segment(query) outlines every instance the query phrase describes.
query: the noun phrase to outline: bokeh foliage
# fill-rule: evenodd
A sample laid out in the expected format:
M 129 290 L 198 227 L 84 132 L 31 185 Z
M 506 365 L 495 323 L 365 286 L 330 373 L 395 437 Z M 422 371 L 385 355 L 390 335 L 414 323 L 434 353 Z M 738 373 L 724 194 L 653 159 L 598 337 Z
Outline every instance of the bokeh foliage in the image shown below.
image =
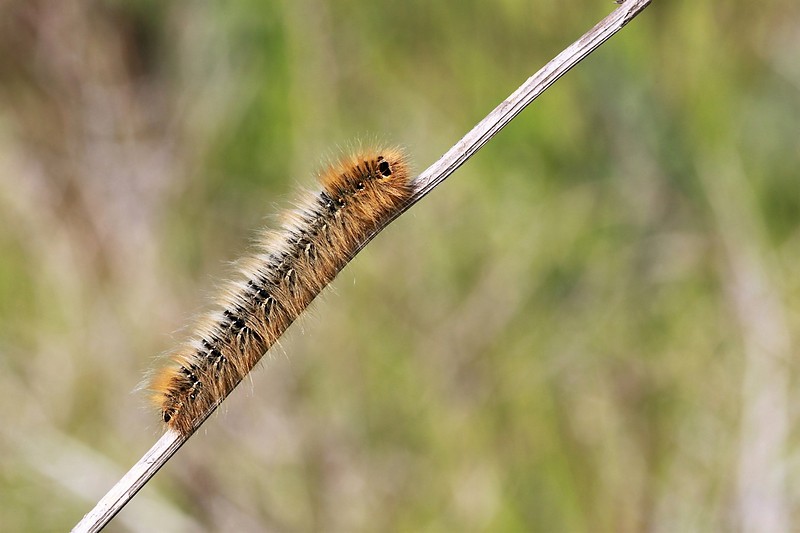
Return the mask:
M 800 65 L 797 2 L 656 0 L 643 14 L 540 98 L 443 186 L 391 226 L 348 267 L 247 383 L 115 520 L 108 530 L 227 531 L 632 531 L 779 530 L 800 524 L 797 357 L 800 326 Z M 247 245 L 253 230 L 286 207 L 324 161 L 360 140 L 403 144 L 421 171 L 532 73 L 614 7 L 611 2 L 536 0 L 413 2 L 166 2 L 9 0 L 0 4 L 0 403 L 5 414 L 0 437 L 0 530 L 65 530 L 153 443 L 161 430 L 138 385 L 158 354 L 172 347 Z

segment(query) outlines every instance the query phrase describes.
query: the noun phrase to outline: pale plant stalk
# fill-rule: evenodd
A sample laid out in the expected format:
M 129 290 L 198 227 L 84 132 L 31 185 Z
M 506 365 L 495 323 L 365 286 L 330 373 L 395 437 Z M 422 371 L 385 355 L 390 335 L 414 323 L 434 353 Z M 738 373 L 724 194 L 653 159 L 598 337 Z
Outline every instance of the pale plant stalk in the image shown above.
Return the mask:
M 743 533 L 753 533 L 765 531 L 794 531 L 787 475 L 789 468 L 786 455 L 791 437 L 791 396 L 792 340 L 789 315 L 781 294 L 779 269 L 775 265 L 773 256 L 768 252 L 760 213 L 751 200 L 756 196 L 748 187 L 743 165 L 735 153 L 727 153 L 715 163 L 708 163 L 698 172 L 711 204 L 711 209 L 722 243 L 723 287 L 739 326 L 744 360 L 736 498 L 739 530 Z
M 526 107 L 563 75 L 617 32 L 649 5 L 652 0 L 627 0 L 574 43 L 565 49 L 530 78 L 482 120 L 438 160 L 424 171 L 413 181 L 414 191 L 408 203 L 381 226 L 355 251 L 354 255 L 387 225 L 430 192 L 472 156 Z M 191 435 L 185 436 L 168 429 L 156 443 L 74 528 L 72 532 L 93 532 L 101 530 L 179 449 Z M 195 427 L 195 431 L 211 413 L 210 411 Z

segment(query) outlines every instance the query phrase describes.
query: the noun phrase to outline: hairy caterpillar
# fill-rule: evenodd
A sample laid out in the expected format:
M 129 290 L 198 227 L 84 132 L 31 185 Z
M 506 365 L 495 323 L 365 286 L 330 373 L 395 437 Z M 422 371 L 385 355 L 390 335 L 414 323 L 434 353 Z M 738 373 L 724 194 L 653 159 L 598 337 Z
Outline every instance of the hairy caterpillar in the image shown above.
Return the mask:
M 257 253 L 241 262 L 238 279 L 227 283 L 217 309 L 206 316 L 197 327 L 193 337 L 169 355 L 169 363 L 151 380 L 150 387 L 164 423 L 186 437 L 234 389 L 273 344 L 325 286 L 331 282 L 351 257 L 380 224 L 386 221 L 409 199 L 412 190 L 405 152 L 396 147 L 361 151 L 343 159 L 320 174 L 321 192 L 308 197 L 289 217 L 280 230 L 263 232 L 257 239 Z

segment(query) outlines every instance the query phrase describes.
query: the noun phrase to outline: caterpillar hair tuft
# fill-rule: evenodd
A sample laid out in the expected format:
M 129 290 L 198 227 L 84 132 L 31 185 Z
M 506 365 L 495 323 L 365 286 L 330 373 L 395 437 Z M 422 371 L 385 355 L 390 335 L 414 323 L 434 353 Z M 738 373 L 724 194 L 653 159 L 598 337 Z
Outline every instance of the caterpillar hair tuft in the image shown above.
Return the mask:
M 406 153 L 398 148 L 360 149 L 331 165 L 319 175 L 321 191 L 307 194 L 296 209 L 289 213 L 280 229 L 261 232 L 257 238 L 255 254 L 238 262 L 238 273 L 223 289 L 216 308 L 199 321 L 192 336 L 169 355 L 165 366 L 153 376 L 149 385 L 164 422 L 182 435 L 189 436 L 202 421 L 242 380 L 322 289 L 330 283 L 358 249 L 373 233 L 409 200 L 412 190 Z

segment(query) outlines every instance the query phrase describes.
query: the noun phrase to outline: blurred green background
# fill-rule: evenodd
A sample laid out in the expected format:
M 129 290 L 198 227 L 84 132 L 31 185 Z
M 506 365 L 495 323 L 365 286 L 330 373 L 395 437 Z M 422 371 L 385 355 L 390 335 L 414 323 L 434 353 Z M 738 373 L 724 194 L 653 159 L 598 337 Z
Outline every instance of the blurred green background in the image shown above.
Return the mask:
M 552 88 L 429 197 L 388 228 L 346 269 L 247 382 L 111 524 L 107 531 L 780 531 L 800 528 L 800 465 L 797 358 L 800 317 L 800 7 L 795 0 L 710 2 L 659 0 Z M 272 223 L 328 156 L 360 138 L 406 145 L 419 172 L 428 166 L 519 84 L 616 6 L 610 1 L 276 2 L 3 1 L 0 5 L 0 527 L 1 531 L 66 530 L 154 443 L 162 428 L 138 386 L 156 358 L 184 337 L 184 326 L 205 309 L 233 259 L 245 252 L 256 228 Z

